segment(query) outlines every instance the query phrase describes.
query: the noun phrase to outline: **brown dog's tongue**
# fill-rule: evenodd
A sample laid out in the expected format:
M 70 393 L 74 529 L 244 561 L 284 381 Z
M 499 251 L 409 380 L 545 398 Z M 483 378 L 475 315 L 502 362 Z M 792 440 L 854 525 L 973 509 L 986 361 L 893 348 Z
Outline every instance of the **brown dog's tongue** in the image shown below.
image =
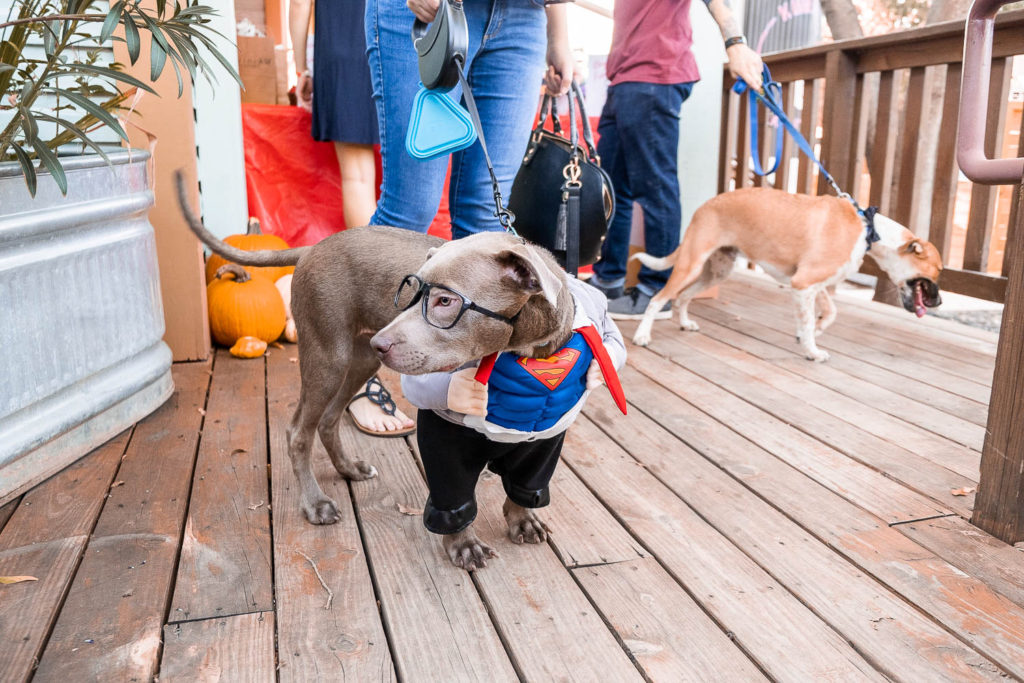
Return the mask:
M 926 314 L 926 308 L 923 299 L 923 288 L 920 284 L 914 287 L 915 313 L 920 318 Z

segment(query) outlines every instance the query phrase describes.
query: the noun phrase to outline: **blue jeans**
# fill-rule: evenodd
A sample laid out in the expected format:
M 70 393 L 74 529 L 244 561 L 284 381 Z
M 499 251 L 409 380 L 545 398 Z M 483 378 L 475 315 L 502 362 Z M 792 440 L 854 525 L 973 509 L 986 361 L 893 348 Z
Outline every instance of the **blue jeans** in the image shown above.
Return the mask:
M 469 32 L 466 75 L 477 104 L 487 145 L 505 202 L 526 148 L 540 92 L 546 46 L 546 16 L 541 4 L 532 0 L 465 0 L 464 6 Z M 423 161 L 412 158 L 404 148 L 413 99 L 419 87 L 417 56 L 410 35 L 414 17 L 404 0 L 367 0 L 365 22 L 373 95 L 377 107 L 382 159 L 381 196 L 370 224 L 390 225 L 425 233 L 438 209 L 449 159 L 444 157 Z M 451 155 L 449 202 L 453 239 L 482 231 L 503 229 L 494 214 L 493 188 L 479 143 Z M 461 87 L 450 92 L 455 99 L 461 98 Z
M 616 194 L 616 209 L 594 271 L 600 283 L 605 287 L 621 286 L 625 279 L 634 201 L 639 203 L 643 210 L 645 251 L 655 256 L 667 256 L 678 246 L 681 232 L 681 210 L 677 163 L 681 106 L 692 90 L 694 82 L 668 85 L 636 82 L 625 82 L 610 87 L 600 120 L 598 150 L 604 168 L 609 174 Z M 643 266 L 639 273 L 638 288 L 650 297 L 667 283 L 670 271 L 655 271 Z

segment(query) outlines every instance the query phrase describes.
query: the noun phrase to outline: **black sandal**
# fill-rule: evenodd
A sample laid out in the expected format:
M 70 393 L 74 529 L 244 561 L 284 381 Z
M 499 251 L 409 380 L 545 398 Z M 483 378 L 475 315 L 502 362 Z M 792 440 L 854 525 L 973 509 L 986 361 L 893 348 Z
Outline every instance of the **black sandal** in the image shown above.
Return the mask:
M 364 397 L 377 406 L 388 416 L 396 416 L 397 406 L 390 393 L 376 375 L 367 380 L 365 391 L 353 396 L 348 405 L 356 400 Z M 352 421 L 359 430 L 372 436 L 389 437 L 400 437 L 413 433 L 416 429 L 415 425 L 406 429 L 378 431 L 362 426 L 352 415 Z

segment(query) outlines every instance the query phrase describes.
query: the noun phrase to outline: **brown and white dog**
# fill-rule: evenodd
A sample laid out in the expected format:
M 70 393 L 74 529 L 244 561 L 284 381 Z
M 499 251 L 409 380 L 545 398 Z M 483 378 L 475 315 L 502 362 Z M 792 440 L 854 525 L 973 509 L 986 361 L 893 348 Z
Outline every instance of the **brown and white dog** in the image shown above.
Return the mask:
M 877 213 L 873 224 L 880 239 L 868 248 L 866 223 L 849 201 L 838 197 L 798 195 L 770 188 L 746 188 L 715 196 L 696 211 L 678 249 L 663 259 L 640 253 L 633 257 L 653 269 L 675 268 L 665 287 L 653 296 L 632 341 L 642 346 L 649 345 L 654 318 L 667 301 L 677 299 L 680 328 L 696 332 L 699 325 L 688 317 L 688 304 L 696 295 L 728 277 L 739 253 L 761 266 L 771 277 L 792 287 L 798 318 L 797 337 L 807 358 L 818 362 L 829 359 L 828 353 L 818 348 L 814 339 L 834 321 L 837 312 L 827 289 L 858 270 L 866 252 L 898 287 L 904 308 L 922 317 L 928 308 L 942 304 L 937 283 L 942 266 L 941 255 L 931 243 L 915 237 L 905 226 Z

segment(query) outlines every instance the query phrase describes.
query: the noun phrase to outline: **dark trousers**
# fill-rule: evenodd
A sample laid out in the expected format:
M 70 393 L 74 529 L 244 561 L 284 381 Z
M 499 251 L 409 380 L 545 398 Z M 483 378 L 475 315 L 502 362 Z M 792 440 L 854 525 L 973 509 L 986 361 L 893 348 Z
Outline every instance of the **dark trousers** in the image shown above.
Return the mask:
M 450 534 L 463 530 L 473 522 L 477 513 L 474 488 L 485 466 L 501 477 L 506 494 L 514 503 L 527 508 L 545 507 L 550 501 L 548 485 L 559 460 L 565 432 L 554 437 L 530 442 L 506 443 L 492 441 L 473 429 L 452 423 L 428 410 L 419 410 L 417 417 L 417 440 L 425 471 L 430 494 L 424 509 L 423 521 L 426 528 L 433 533 Z
M 681 210 L 677 160 L 681 106 L 692 90 L 693 83 L 667 85 L 633 82 L 625 82 L 610 87 L 600 120 L 598 150 L 604 168 L 609 174 L 616 194 L 616 209 L 602 248 L 601 257 L 594 270 L 601 283 L 609 286 L 622 284 L 626 274 L 634 200 L 643 208 L 645 251 L 654 256 L 667 256 L 678 246 L 681 229 Z M 639 289 L 650 296 L 667 283 L 670 271 L 655 271 L 643 266 L 639 274 Z

